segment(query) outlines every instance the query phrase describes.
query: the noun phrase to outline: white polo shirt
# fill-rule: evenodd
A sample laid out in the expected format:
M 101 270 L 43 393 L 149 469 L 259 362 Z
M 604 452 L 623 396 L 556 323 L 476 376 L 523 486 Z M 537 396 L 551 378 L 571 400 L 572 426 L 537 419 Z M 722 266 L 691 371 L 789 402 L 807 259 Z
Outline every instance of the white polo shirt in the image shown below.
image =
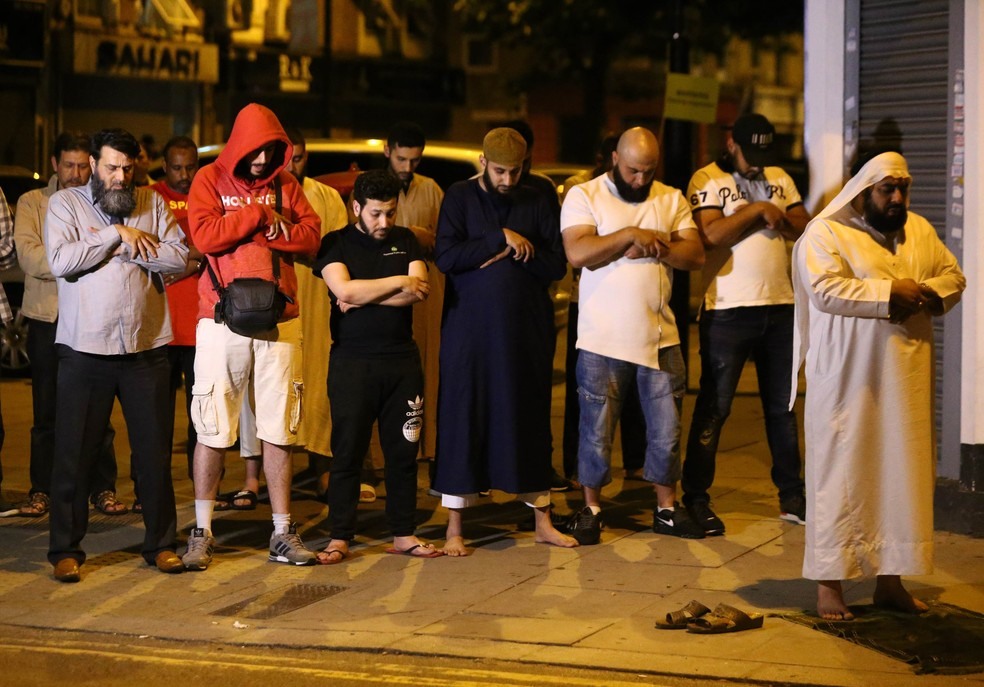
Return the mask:
M 794 302 L 790 272 L 789 245 L 778 231 L 767 229 L 763 225 L 749 229 L 737 242 L 729 246 L 718 246 L 707 250 L 703 273 L 704 309 L 722 309 L 751 306 L 790 304 Z M 793 181 L 780 167 L 765 167 L 761 179 L 749 180 L 736 173 L 725 172 L 715 162 L 697 171 L 690 181 L 687 194 L 692 210 L 719 209 L 726 218 L 753 202 L 768 201 L 784 212 L 802 201 Z

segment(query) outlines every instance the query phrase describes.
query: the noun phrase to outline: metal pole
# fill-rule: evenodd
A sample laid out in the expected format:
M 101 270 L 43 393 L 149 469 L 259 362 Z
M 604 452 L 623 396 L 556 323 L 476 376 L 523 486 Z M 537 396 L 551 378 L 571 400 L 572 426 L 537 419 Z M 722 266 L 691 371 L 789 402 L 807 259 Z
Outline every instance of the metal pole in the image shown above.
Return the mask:
M 664 150 L 664 182 L 679 189 L 685 194 L 693 168 L 692 151 L 692 123 L 680 120 L 666 119 L 663 124 L 664 134 L 663 140 Z M 689 319 L 690 272 L 676 271 L 674 275 L 670 306 L 676 316 L 683 356 L 687 364 L 689 386 Z M 683 0 L 675 0 L 673 5 L 672 32 L 669 44 L 669 72 L 689 74 L 690 43 L 684 34 Z

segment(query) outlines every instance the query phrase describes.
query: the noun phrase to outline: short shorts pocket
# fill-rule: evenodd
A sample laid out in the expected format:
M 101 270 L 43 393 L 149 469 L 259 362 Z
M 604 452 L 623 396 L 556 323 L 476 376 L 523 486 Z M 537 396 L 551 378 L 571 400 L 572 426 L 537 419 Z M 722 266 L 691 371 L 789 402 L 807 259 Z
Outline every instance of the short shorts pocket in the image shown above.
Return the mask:
M 302 418 L 303 381 L 294 380 L 292 384 L 289 401 L 289 414 L 290 412 L 289 431 L 292 434 L 297 434 Z
M 192 389 L 192 398 L 191 411 L 193 424 L 197 433 L 204 436 L 213 436 L 218 434 L 217 411 L 213 393 L 215 385 L 209 384 L 195 384 Z

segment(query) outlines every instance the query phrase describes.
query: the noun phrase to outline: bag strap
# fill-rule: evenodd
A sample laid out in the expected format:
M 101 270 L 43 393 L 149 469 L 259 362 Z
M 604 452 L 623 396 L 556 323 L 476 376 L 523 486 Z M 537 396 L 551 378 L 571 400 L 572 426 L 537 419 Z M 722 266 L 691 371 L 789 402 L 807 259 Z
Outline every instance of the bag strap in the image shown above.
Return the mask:
M 282 214 L 282 185 L 279 175 L 274 178 L 275 200 L 275 210 L 278 215 Z M 279 287 L 280 271 L 280 266 L 279 251 L 275 250 L 271 250 L 273 266 L 273 273 L 274 281 Z
M 206 255 L 205 265 L 206 263 L 206 269 L 209 275 L 213 285 L 214 290 L 221 296 L 224 290 L 217 278 L 216 274 L 214 272 L 210 263 L 210 259 Z
M 275 210 L 278 214 L 282 214 L 282 185 L 279 176 L 274 178 L 275 200 Z M 223 293 L 223 288 L 216 275 L 213 269 L 209 258 L 207 255 L 205 260 L 206 268 L 212 282 L 214 290 L 220 295 Z M 271 250 L 274 282 L 279 286 L 280 272 L 279 250 Z

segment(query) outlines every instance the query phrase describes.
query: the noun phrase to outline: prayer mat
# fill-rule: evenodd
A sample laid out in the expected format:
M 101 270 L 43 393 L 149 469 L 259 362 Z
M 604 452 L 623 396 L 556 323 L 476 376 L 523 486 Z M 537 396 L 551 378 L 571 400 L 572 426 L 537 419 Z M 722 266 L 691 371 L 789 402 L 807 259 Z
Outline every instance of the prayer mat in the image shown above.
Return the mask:
M 984 615 L 953 605 L 942 603 L 931 603 L 929 612 L 917 615 L 888 610 L 872 606 L 850 606 L 856 619 L 848 621 L 830 621 L 821 619 L 813 612 L 808 612 L 779 615 L 785 619 L 842 638 L 912 665 L 917 674 L 935 673 L 952 675 L 984 672 Z

